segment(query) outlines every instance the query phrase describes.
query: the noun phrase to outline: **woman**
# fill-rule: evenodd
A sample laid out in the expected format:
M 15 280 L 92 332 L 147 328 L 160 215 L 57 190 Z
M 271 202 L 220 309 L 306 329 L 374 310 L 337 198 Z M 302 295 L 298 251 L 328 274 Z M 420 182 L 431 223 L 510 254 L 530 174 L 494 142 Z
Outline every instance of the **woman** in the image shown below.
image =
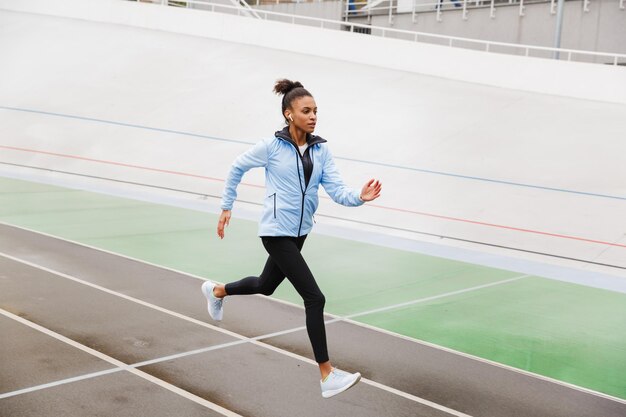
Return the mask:
M 360 193 L 345 186 L 337 170 L 325 140 L 313 134 L 317 120 L 317 106 L 311 94 L 298 82 L 283 79 L 276 82 L 274 92 L 283 95 L 282 110 L 287 126 L 269 139 L 261 141 L 234 161 L 226 181 L 221 206 L 222 212 L 218 222 L 217 231 L 219 237 L 224 238 L 224 228 L 229 224 L 233 203 L 236 197 L 236 189 L 246 171 L 256 167 L 264 167 L 266 176 L 266 194 L 259 229 L 259 235 L 269 256 L 260 277 L 249 277 L 224 285 L 207 281 L 202 286 L 202 290 L 208 301 L 209 313 L 214 320 L 221 320 L 223 313 L 223 298 L 228 295 L 258 294 L 271 295 L 286 276 L 303 299 L 306 313 L 306 327 L 320 371 L 322 395 L 326 398 L 341 393 L 357 383 L 361 377 L 360 373 L 350 374 L 333 368 L 328 356 L 323 311 L 325 299 L 300 252 L 308 233 L 312 230 L 313 217 L 318 205 L 318 190 L 320 183 L 335 202 L 348 206 L 357 206 L 380 197 L 381 184 L 372 178 L 364 185 Z

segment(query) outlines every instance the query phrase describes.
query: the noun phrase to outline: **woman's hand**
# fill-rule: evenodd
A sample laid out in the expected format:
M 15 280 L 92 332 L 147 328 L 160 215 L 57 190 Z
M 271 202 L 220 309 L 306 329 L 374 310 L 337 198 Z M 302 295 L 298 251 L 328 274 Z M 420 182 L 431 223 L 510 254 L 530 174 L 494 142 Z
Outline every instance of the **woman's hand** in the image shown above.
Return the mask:
M 224 230 L 225 226 L 228 226 L 230 220 L 231 214 L 231 210 L 223 210 L 221 214 L 218 222 L 217 231 L 218 236 L 222 239 L 224 238 Z
M 380 196 L 381 188 L 382 190 L 382 185 L 379 181 L 374 179 L 370 179 L 363 187 L 360 195 L 361 200 L 366 202 L 368 201 L 372 201 Z

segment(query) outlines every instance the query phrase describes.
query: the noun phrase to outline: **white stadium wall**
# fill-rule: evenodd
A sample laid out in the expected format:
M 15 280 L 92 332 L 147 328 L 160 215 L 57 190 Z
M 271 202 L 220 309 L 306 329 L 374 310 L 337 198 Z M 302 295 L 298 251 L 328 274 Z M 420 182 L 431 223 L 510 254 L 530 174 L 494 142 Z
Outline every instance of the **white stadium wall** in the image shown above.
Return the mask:
M 342 60 L 491 86 L 569 97 L 618 103 L 626 103 L 626 71 L 620 67 L 515 56 L 418 43 L 300 25 L 262 20 L 226 14 L 117 0 L 0 0 L 0 9 L 37 13 L 127 25 L 217 39 Z

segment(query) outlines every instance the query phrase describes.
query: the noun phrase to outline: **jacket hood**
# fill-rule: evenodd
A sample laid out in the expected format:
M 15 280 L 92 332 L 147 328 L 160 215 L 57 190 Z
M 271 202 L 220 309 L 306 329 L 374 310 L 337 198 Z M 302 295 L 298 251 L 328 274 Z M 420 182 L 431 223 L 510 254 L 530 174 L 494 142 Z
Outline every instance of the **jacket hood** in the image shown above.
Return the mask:
M 289 130 L 289 126 L 285 126 L 282 130 L 275 132 L 275 136 L 279 138 L 283 139 L 291 143 L 297 147 L 297 145 L 293 139 L 291 138 Z M 306 135 L 306 143 L 310 146 L 320 143 L 324 143 L 328 141 L 319 136 L 308 133 Z

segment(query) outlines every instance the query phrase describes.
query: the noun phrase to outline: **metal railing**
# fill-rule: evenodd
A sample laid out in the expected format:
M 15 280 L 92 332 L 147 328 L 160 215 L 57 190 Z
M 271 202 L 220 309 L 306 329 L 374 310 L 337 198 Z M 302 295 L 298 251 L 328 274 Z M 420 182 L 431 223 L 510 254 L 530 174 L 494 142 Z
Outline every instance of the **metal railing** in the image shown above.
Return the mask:
M 462 11 L 462 20 L 468 20 L 468 10 L 490 8 L 490 18 L 495 18 L 496 8 L 502 6 L 510 7 L 516 5 L 519 9 L 519 16 L 525 16 L 525 11 L 528 4 L 541 4 L 550 3 L 550 14 L 556 14 L 556 0 L 433 0 L 414 0 L 410 1 L 392 0 L 361 0 L 355 1 L 347 0 L 343 12 L 343 18 L 368 17 L 379 15 L 389 15 L 389 24 L 393 24 L 394 14 L 411 14 L 413 23 L 417 21 L 417 14 L 436 12 L 436 21 L 442 21 L 443 11 L 456 10 Z M 583 11 L 589 12 L 590 0 L 583 0 Z M 624 0 L 615 3 L 620 10 L 624 10 Z
M 167 6 L 181 8 L 193 8 L 193 4 L 200 4 L 204 2 L 185 0 L 129 0 L 131 1 L 135 1 L 143 3 L 159 4 L 163 6 Z M 245 10 L 247 15 L 252 15 L 257 18 L 261 18 L 253 8 L 244 0 L 224 0 L 229 1 L 232 5 L 228 5 L 217 3 L 214 4 L 218 5 L 229 6 L 235 8 L 241 8 Z M 207 4 L 211 3 L 205 2 Z M 240 13 L 237 14 L 241 15 Z
M 189 5 L 213 12 L 218 12 L 294 24 L 298 24 L 312 26 L 330 30 L 339 30 L 407 41 L 427 43 L 490 52 L 541 58 L 555 58 L 568 61 L 573 60 L 594 63 L 599 59 L 604 60 L 601 64 L 626 65 L 626 54 L 607 53 L 548 47 L 535 46 L 482 40 L 411 31 L 351 22 L 268 11 L 260 9 L 252 9 L 256 13 L 251 13 L 247 8 L 198 0 L 185 0 Z M 168 7 L 168 0 L 156 0 L 163 6 Z
M 495 14 L 496 6 L 504 5 L 509 6 L 519 3 L 519 12 L 520 16 L 524 16 L 525 4 L 525 0 L 436 0 L 432 2 L 428 0 L 413 0 L 410 2 L 402 2 L 390 0 L 372 1 L 362 0 L 364 1 L 348 1 L 343 11 L 343 16 L 345 19 L 357 17 L 366 17 L 370 18 L 377 15 L 388 15 L 389 24 L 393 24 L 394 15 L 399 14 L 411 14 L 413 23 L 417 22 L 417 15 L 420 13 L 427 13 L 436 12 L 436 17 L 437 21 L 442 21 L 442 14 L 447 10 L 457 10 L 462 11 L 462 16 L 463 20 L 468 20 L 468 10 L 475 8 L 490 8 L 490 17 L 495 19 Z M 532 1 L 527 0 L 526 4 L 534 2 L 546 3 L 546 0 Z
M 298 3 L 296 4 L 305 3 L 320 3 L 328 1 L 338 1 L 336 0 L 251 0 L 249 4 L 254 4 L 257 6 L 261 5 L 280 4 L 287 4 Z

